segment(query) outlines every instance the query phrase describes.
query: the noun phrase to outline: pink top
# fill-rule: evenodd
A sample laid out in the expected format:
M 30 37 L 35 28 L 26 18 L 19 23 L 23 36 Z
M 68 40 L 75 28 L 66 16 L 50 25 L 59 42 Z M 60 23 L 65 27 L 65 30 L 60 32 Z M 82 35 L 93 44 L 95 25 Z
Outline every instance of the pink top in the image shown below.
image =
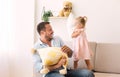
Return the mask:
M 88 44 L 88 42 L 85 31 L 83 30 L 85 29 L 76 29 L 75 31 L 81 30 L 79 31 L 81 31 L 80 35 L 79 35 L 75 38 L 73 38 L 73 51 L 74 51 L 73 55 L 74 61 L 76 61 L 80 59 L 90 59 L 92 54 L 92 52 L 89 47 Z

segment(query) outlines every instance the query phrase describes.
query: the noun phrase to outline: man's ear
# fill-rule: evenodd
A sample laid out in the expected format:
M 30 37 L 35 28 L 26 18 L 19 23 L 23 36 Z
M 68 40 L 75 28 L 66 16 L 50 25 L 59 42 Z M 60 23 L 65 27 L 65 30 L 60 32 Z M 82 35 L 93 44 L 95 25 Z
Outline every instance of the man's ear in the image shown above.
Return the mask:
M 45 31 L 42 30 L 40 33 L 41 34 L 39 35 L 44 34 Z

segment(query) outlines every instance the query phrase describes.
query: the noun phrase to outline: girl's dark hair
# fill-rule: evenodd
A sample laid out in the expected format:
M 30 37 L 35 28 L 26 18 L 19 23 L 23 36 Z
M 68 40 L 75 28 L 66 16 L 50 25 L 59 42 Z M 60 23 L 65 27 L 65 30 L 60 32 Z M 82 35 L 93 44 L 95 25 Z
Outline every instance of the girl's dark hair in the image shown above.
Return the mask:
M 40 34 L 41 31 L 44 30 L 45 30 L 45 26 L 46 24 L 50 24 L 50 22 L 42 22 L 38 24 L 37 27 L 37 32 Z

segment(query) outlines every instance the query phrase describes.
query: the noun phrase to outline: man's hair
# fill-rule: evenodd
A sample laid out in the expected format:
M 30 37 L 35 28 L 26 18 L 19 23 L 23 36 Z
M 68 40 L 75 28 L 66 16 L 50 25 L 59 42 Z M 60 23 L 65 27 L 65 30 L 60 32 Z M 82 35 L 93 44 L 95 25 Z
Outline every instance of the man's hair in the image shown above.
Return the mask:
M 37 27 L 37 32 L 40 34 L 41 31 L 44 30 L 45 30 L 45 26 L 46 24 L 50 24 L 50 22 L 42 22 L 38 24 Z

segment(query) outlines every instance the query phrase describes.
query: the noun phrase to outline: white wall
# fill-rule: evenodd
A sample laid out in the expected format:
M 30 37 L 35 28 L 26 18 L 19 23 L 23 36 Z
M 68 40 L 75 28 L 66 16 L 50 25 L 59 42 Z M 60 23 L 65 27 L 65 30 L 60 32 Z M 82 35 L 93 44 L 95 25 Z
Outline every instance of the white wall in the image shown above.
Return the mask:
M 34 0 L 0 0 L 0 34 L 0 68 L 0 77 L 32 77 L 33 72 L 32 67 L 33 67 L 32 62 L 32 55 L 30 51 L 33 45 L 33 39 L 34 31 L 33 33 L 34 27 Z
M 8 32 L 12 30 L 10 27 L 12 24 L 12 20 L 10 18 L 12 17 L 10 16 L 12 12 L 11 13 L 10 9 L 12 10 L 14 10 L 10 8 L 12 7 L 8 7 L 11 6 L 11 2 L 7 0 L 0 0 L 0 44 L 1 42 L 0 47 L 0 77 L 10 77 L 9 74 L 10 76 L 9 67 L 9 48 L 10 44 L 9 44 L 11 37 L 9 37 L 9 34 L 12 34 Z
M 11 77 L 32 77 L 32 56 L 30 51 L 32 47 L 33 43 L 33 38 L 34 22 L 34 0 L 15 0 L 14 3 L 14 18 L 15 16 L 14 20 L 15 24 L 14 22 L 14 32 L 13 30 L 14 34 L 13 36 L 14 38 L 14 45 L 15 47 L 13 51 L 11 51 L 10 56 L 11 61 L 10 64 L 10 71 Z
M 120 31 L 120 26 L 118 25 L 120 25 L 119 21 L 120 23 L 119 17 L 120 19 L 120 0 L 70 0 L 73 4 L 73 11 L 75 16 L 86 16 L 88 17 L 88 21 L 86 27 L 87 34 L 89 42 L 90 41 L 103 42 L 116 43 L 120 43 L 120 33 L 119 35 Z M 48 10 L 51 9 L 53 11 L 57 11 L 61 10 L 62 6 L 62 2 L 65 0 L 50 0 L 52 1 L 44 0 L 38 0 L 36 1 L 41 1 L 35 5 L 37 6 L 36 9 L 36 14 L 35 18 L 36 16 L 35 22 L 36 20 L 36 24 L 40 22 L 41 10 L 43 6 L 45 6 L 47 11 Z M 58 22 L 62 20 L 60 19 L 61 20 L 56 19 L 52 20 L 51 21 L 53 25 L 53 27 L 56 26 L 58 27 L 54 29 L 57 31 L 59 30 L 59 32 L 54 32 L 57 34 L 63 34 L 64 37 L 68 35 L 64 35 L 64 34 L 65 32 L 66 34 L 66 28 L 62 26 L 66 26 L 66 21 L 64 18 L 63 21 L 65 23 L 60 23 Z M 60 35 L 64 40 L 67 40 L 67 38 L 62 37 L 62 36 L 62 35 Z M 58 29 L 60 28 L 63 27 L 62 31 Z M 53 5 L 58 4 L 55 6 Z

